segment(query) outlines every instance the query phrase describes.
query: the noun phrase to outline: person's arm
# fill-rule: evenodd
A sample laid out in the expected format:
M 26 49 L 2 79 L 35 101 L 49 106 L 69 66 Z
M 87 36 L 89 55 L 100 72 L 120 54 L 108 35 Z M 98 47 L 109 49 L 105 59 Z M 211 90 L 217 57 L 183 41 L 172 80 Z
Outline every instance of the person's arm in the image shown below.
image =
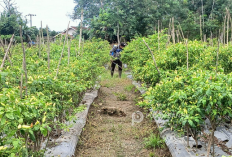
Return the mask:
M 116 46 L 112 48 L 110 52 L 110 56 L 112 53 L 113 51 L 114 53 L 117 49 L 117 46 Z

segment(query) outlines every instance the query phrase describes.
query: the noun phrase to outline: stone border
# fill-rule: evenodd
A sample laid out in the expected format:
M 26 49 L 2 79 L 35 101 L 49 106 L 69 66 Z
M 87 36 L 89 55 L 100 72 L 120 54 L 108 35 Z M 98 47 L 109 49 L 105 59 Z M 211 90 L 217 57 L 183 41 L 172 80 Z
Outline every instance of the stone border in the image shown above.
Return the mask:
M 68 125 L 72 124 L 73 126 L 69 129 L 70 131 L 68 132 L 62 131 L 62 135 L 57 139 L 56 140 L 52 139 L 52 142 L 55 142 L 56 144 L 57 145 L 51 148 L 47 148 L 45 155 L 47 157 L 70 157 L 74 156 L 77 144 L 79 140 L 79 136 L 80 136 L 84 127 L 86 123 L 88 112 L 91 105 L 95 99 L 98 95 L 98 89 L 95 89 L 91 92 L 89 92 L 85 93 L 84 98 L 83 96 L 82 103 L 83 101 L 85 106 L 86 104 L 86 108 L 84 111 L 80 112 L 75 115 L 76 119 L 73 120 L 76 122 L 67 122 Z
M 167 128 L 161 131 L 160 130 L 160 135 L 164 140 L 165 138 L 165 142 L 169 149 L 173 157 L 193 157 L 206 156 L 207 154 L 207 143 L 201 142 L 203 141 L 198 141 L 198 144 L 202 146 L 202 148 L 195 149 L 193 146 L 195 145 L 195 141 L 191 136 L 189 139 L 189 143 L 190 147 L 187 147 L 187 137 L 185 136 L 181 136 L 183 137 L 178 136 L 176 132 L 173 131 L 169 128 Z M 223 124 L 217 128 L 215 132 L 215 137 L 220 141 L 227 141 L 226 145 L 229 149 L 230 147 L 230 152 L 232 152 L 232 126 L 230 125 Z M 151 108 L 149 112 L 153 113 L 152 115 L 159 129 L 160 128 L 164 128 L 165 124 L 167 121 L 162 119 L 162 114 L 160 113 L 154 112 Z M 139 90 L 142 95 L 146 92 L 146 89 L 142 88 L 141 83 L 134 81 L 133 82 L 133 77 L 131 73 L 127 71 L 127 77 L 132 80 L 132 84 Z M 215 157 L 229 156 L 222 150 L 222 149 L 215 144 Z M 206 133 L 210 133 L 209 130 L 210 127 L 208 118 L 205 121 L 206 125 L 204 127 L 204 132 Z M 212 151 L 212 146 L 211 149 Z

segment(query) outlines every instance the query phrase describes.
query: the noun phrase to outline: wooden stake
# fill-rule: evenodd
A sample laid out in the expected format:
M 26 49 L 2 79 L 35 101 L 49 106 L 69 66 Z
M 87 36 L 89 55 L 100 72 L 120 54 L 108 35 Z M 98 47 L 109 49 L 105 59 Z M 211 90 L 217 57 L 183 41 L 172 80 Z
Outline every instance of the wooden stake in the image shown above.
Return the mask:
M 180 42 L 179 39 L 179 35 L 178 30 L 176 30 L 177 40 L 178 44 Z
M 174 21 L 174 16 L 172 19 L 172 34 L 173 44 L 175 44 L 175 34 Z
M 220 43 L 219 42 L 219 38 L 218 41 L 218 48 L 217 52 L 216 65 L 216 76 L 217 78 L 218 65 L 219 51 Z
M 225 36 L 226 30 L 226 16 L 225 14 L 224 24 L 223 37 L 223 44 L 226 44 L 226 34 Z
M 68 51 L 68 66 L 70 62 L 70 50 L 69 39 L 67 39 L 67 43 Z M 71 39 L 70 40 L 71 42 Z
M 159 27 L 160 23 L 159 25 L 160 21 L 158 19 L 158 53 L 160 48 L 159 45 Z
M 25 86 L 25 95 L 27 95 L 27 76 L 26 61 L 26 57 L 24 45 L 22 37 L 22 28 L 20 25 L 20 35 L 21 41 L 23 52 L 23 68 L 25 75 L 25 81 L 26 85 Z
M 181 31 L 182 36 L 183 40 L 185 38 L 183 33 L 182 28 L 179 22 L 177 23 L 179 23 L 179 27 Z
M 82 37 L 82 33 L 83 21 L 83 11 L 84 11 L 82 7 L 81 13 L 81 17 L 80 30 L 79 44 L 79 47 L 78 54 L 80 54 L 81 41 Z
M 201 19 L 201 14 L 200 16 L 200 33 L 201 41 L 203 41 L 202 38 L 202 32 Z
M 47 35 L 47 52 L 48 60 L 47 58 L 48 64 L 48 71 L 50 74 L 50 40 L 49 36 L 48 25 L 46 25 Z
M 68 32 L 67 30 L 66 32 L 66 34 L 64 42 L 63 47 L 59 61 L 56 74 L 55 79 L 57 78 L 59 70 L 59 67 L 61 63 L 61 61 L 63 54 L 64 49 L 66 40 L 67 40 Z M 69 21 L 67 29 L 68 30 L 70 22 Z
M 189 63 L 188 62 L 189 58 L 188 51 L 188 39 L 186 40 L 186 44 L 187 56 L 187 72 L 189 68 Z
M 0 39 L 0 46 L 1 44 L 5 53 L 6 51 L 3 41 L 1 40 L 1 36 Z M 13 66 L 12 62 L 9 55 L 7 53 L 7 57 L 6 55 L 8 61 L 9 61 L 11 66 Z M 8 53 L 10 54 L 10 48 Z
M 227 45 L 228 47 L 229 39 L 229 26 L 230 14 L 228 9 L 226 7 L 227 13 Z
M 152 51 L 151 50 L 148 45 L 145 41 L 143 38 L 143 41 L 149 50 L 151 54 L 156 68 L 160 76 L 160 72 L 157 66 L 155 58 Z
M 5 63 L 5 61 L 8 55 L 9 50 L 11 46 L 14 36 L 14 34 L 13 34 L 10 40 L 10 42 L 6 51 L 5 50 L 5 54 L 0 68 L 0 70 L 1 72 Z
M 39 31 L 39 59 L 41 55 L 41 31 Z

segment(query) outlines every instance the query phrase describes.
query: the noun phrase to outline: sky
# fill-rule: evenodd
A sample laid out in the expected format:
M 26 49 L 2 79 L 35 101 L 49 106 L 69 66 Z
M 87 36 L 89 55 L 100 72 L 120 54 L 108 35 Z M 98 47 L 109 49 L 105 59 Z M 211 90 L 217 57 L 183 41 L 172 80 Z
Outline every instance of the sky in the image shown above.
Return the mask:
M 31 14 L 35 14 L 37 15 L 32 17 L 32 26 L 36 26 L 38 28 L 42 27 L 41 26 L 41 20 L 42 22 L 43 28 L 45 28 L 47 24 L 48 26 L 51 29 L 49 30 L 62 31 L 66 29 L 67 29 L 68 23 L 70 20 L 70 26 L 77 26 L 79 22 L 77 21 L 79 20 L 73 21 L 66 15 L 73 13 L 72 12 L 75 6 L 74 0 L 14 0 L 15 3 L 18 8 L 18 11 L 22 13 L 23 17 L 26 15 Z M 30 18 L 31 17 L 27 16 L 26 17 L 28 20 L 28 26 L 30 26 Z

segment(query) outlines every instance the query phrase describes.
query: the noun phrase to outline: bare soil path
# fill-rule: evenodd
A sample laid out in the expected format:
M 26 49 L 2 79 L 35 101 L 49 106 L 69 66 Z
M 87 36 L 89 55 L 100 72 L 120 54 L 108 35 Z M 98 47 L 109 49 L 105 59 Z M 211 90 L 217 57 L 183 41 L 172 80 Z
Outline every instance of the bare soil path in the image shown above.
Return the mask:
M 148 112 L 139 107 L 135 105 L 140 96 L 139 92 L 135 88 L 131 83 L 131 80 L 127 79 L 125 75 L 120 80 L 117 75 L 112 78 L 106 78 L 102 79 L 98 97 L 94 102 L 90 108 L 88 116 L 87 123 L 83 131 L 78 145 L 76 151 L 76 157 L 153 157 L 171 157 L 170 153 L 166 145 L 164 143 L 162 148 L 145 149 L 144 138 L 149 137 L 152 133 L 158 136 L 158 129 L 156 125 L 152 119 L 147 116 Z M 132 127 L 132 114 L 137 111 L 143 112 L 144 118 L 141 123 L 135 123 Z M 108 74 L 110 76 L 109 72 Z

